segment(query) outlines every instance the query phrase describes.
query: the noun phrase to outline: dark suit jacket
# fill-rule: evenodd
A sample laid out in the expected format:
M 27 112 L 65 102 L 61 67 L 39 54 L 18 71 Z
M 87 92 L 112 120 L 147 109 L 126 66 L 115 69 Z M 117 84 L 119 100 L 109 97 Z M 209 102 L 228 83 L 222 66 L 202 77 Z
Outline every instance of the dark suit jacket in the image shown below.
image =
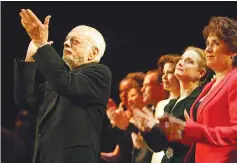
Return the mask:
M 39 154 L 42 163 L 93 163 L 99 161 L 99 153 L 100 149 L 99 140 L 102 128 L 102 124 L 108 99 L 110 95 L 111 83 L 111 73 L 107 66 L 100 64 L 92 63 L 83 65 L 68 72 L 63 61 L 51 45 L 46 45 L 38 50 L 34 57 L 36 63 L 26 63 L 15 60 L 15 74 L 14 95 L 16 103 L 24 107 L 38 109 L 39 114 L 36 127 L 36 136 L 33 162 L 37 162 Z M 46 79 L 46 82 L 36 88 L 34 80 L 37 66 Z
M 120 149 L 120 155 L 117 161 L 119 163 L 146 163 L 151 162 L 152 154 L 153 154 L 150 149 L 147 148 L 147 146 L 144 146 L 139 149 L 137 149 L 134 147 L 133 146 L 131 134 L 132 134 L 132 132 L 139 134 L 139 130 L 131 123 L 129 123 L 129 125 L 127 129 L 125 131 L 118 128 L 117 127 L 113 128 L 114 130 L 114 135 L 116 135 L 117 139 Z
M 186 155 L 190 147 L 182 144 L 180 143 L 172 142 L 168 142 L 165 135 L 159 126 L 156 126 L 152 128 L 151 132 L 145 133 L 143 133 L 143 136 L 147 143 L 150 148 L 155 152 L 159 152 L 163 150 L 164 150 L 165 154 L 162 160 L 162 163 L 183 163 Z M 201 87 L 197 87 L 191 94 L 184 99 L 178 102 L 174 108 L 173 107 L 178 99 L 171 100 L 166 106 L 165 105 L 164 112 L 168 113 L 172 113 L 172 115 L 180 119 L 185 120 L 184 115 L 184 109 L 186 109 L 188 113 L 189 113 L 191 106 L 202 90 L 202 85 Z M 174 155 L 171 154 L 167 155 L 172 157 L 167 157 L 166 153 L 168 154 L 171 149 L 173 154 Z

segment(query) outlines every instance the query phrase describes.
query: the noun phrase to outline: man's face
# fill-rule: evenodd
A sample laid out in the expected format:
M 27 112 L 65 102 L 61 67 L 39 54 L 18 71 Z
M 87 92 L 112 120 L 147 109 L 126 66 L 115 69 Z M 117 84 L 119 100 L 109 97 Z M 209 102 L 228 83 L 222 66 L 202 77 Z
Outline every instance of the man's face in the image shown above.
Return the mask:
M 128 92 L 129 90 L 132 86 L 132 80 L 126 79 L 128 80 L 122 80 L 119 87 L 119 93 L 120 99 L 123 105 L 126 105 L 124 106 L 128 107 L 128 99 L 127 95 L 128 97 Z
M 151 104 L 155 105 L 158 102 L 159 98 L 159 94 L 161 94 L 162 85 L 156 81 L 159 79 L 157 79 L 157 75 L 155 73 L 151 73 L 151 74 L 146 75 L 144 80 L 142 89 L 141 90 L 143 94 L 143 101 L 146 105 Z
M 88 61 L 89 55 L 93 53 L 93 49 L 94 47 L 92 42 L 90 39 L 86 34 L 84 30 L 83 31 L 76 27 L 68 34 L 64 43 L 63 58 L 63 59 L 71 68 L 76 67 Z

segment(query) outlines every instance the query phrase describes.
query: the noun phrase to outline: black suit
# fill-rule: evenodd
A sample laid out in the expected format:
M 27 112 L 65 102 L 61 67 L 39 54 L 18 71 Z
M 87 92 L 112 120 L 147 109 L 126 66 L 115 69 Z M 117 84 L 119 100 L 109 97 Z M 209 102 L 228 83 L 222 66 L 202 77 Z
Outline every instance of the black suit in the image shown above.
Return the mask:
M 15 60 L 15 86 L 14 91 L 16 103 L 24 107 L 38 108 L 39 115 L 37 119 L 36 132 L 36 136 L 33 162 L 39 162 L 40 159 L 42 163 L 94 163 L 99 162 L 99 155 L 100 147 L 99 142 L 106 106 L 110 95 L 111 83 L 111 73 L 108 67 L 101 64 L 91 63 L 83 65 L 68 72 L 63 61 L 54 49 L 50 45 L 46 45 L 38 50 L 34 57 L 36 63 L 26 63 Z M 37 66 L 46 79 L 46 82 L 37 87 L 34 86 L 34 78 Z

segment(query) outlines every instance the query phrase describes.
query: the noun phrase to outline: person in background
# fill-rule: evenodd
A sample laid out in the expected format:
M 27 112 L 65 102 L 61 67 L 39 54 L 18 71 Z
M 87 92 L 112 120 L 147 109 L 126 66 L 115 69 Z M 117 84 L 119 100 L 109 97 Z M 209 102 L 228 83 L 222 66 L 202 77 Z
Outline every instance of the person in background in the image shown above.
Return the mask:
M 150 108 L 152 112 L 155 112 L 155 108 L 157 107 L 158 102 L 165 99 L 167 95 L 167 93 L 163 88 L 163 86 L 161 78 L 162 74 L 158 69 L 153 69 L 155 70 L 150 70 L 146 73 L 141 91 L 142 91 L 143 97 L 143 101 L 145 105 L 146 106 Z
M 208 83 L 193 104 L 190 111 L 190 118 L 186 116 L 187 121 L 184 121 L 171 116 L 168 116 L 163 119 L 167 125 L 164 131 L 166 132 L 168 140 L 185 143 L 192 142 L 192 146 L 185 160 L 186 163 L 208 163 L 212 162 L 221 163 L 234 163 L 237 159 L 237 21 L 226 17 L 212 17 L 203 31 L 204 38 L 206 39 L 206 45 L 205 54 L 207 65 L 210 68 L 215 72 L 215 79 Z
M 162 74 L 162 82 L 164 90 L 168 91 L 169 95 L 170 96 L 166 99 L 159 101 L 156 107 L 155 116 L 155 118 L 159 118 L 163 116 L 164 112 L 164 107 L 168 104 L 170 100 L 175 99 L 177 99 L 180 95 L 180 88 L 178 79 L 176 78 L 174 74 L 176 65 L 180 58 L 180 55 L 174 54 L 165 54 L 167 55 L 162 55 L 159 59 L 157 63 L 157 65 L 159 69 Z M 158 152 L 154 152 L 152 156 L 152 160 L 151 163 L 161 163 L 161 161 L 164 155 L 164 152 L 162 151 Z
M 204 55 L 204 50 L 194 47 L 189 47 L 185 49 L 185 50 L 180 59 L 176 65 L 175 72 L 174 71 L 175 77 L 179 80 L 180 88 L 180 95 L 177 99 L 173 99 L 169 101 L 169 103 L 165 106 L 164 111 L 167 115 L 167 113 L 184 120 L 184 110 L 188 110 L 200 93 L 203 87 L 202 82 L 206 76 L 206 63 Z M 173 163 L 183 163 L 186 155 L 189 149 L 189 144 L 183 144 L 178 142 L 176 143 L 169 142 L 163 130 L 163 127 L 158 120 L 149 115 L 146 110 L 140 112 L 137 110 L 139 113 L 136 120 L 137 124 L 135 124 L 139 129 L 148 145 L 154 152 L 159 152 L 163 150 L 165 154 L 161 162 L 166 163 L 170 162 Z M 124 118 L 121 115 L 120 118 Z
M 132 129 L 130 129 L 126 130 L 126 131 L 129 137 L 130 135 L 132 140 L 133 145 L 132 158 L 132 162 L 130 163 L 143 163 L 150 162 L 151 160 L 152 153 L 147 147 L 139 131 L 135 128 Z M 130 109 L 131 107 L 130 114 L 129 116 L 128 114 L 129 122 L 131 123 L 135 123 L 134 120 L 134 118 L 133 109 L 137 109 L 142 110 L 145 105 L 144 101 L 143 100 L 143 95 L 141 91 L 141 87 L 133 87 L 135 88 L 131 88 L 128 93 L 128 102 Z
M 20 110 L 17 116 L 15 123 L 15 128 L 13 131 L 13 135 L 18 138 L 22 141 L 23 141 L 26 147 L 27 153 L 27 158 L 26 162 L 31 162 L 33 157 L 34 142 L 35 134 L 35 122 L 32 117 L 32 115 L 25 109 L 21 109 L 23 110 Z
M 28 163 L 29 161 L 27 157 L 28 156 L 28 152 L 27 147 L 23 141 L 21 140 L 10 131 L 5 128 L 2 125 L 1 127 L 1 150 L 2 148 L 1 155 L 1 163 Z
M 142 72 L 133 72 L 128 74 L 127 74 L 125 78 L 123 78 L 119 84 L 119 96 L 121 101 L 120 102 L 119 106 L 117 106 L 113 99 L 110 98 L 107 107 L 107 115 L 112 124 L 111 123 L 108 127 L 106 136 L 112 139 L 113 139 L 116 144 L 114 150 L 111 152 L 101 152 L 101 159 L 109 162 L 126 163 L 131 163 L 132 159 L 132 154 L 133 146 L 131 138 L 131 136 L 126 133 L 122 132 L 120 132 L 118 128 L 114 126 L 113 121 L 113 116 L 115 111 L 118 110 L 123 110 L 128 115 L 130 115 L 131 111 L 130 107 L 128 103 L 128 92 L 131 88 L 138 87 L 142 87 L 143 82 L 145 74 Z M 106 139 L 102 141 L 107 141 Z

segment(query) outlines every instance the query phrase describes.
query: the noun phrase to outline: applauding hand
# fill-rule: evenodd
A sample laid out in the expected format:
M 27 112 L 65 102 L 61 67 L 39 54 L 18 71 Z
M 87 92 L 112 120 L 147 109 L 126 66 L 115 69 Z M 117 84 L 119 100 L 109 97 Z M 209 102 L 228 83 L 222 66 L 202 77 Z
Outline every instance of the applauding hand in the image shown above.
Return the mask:
M 165 114 L 164 116 L 159 119 L 160 123 L 160 126 L 165 133 L 169 141 L 177 141 L 182 140 L 182 137 L 183 131 L 186 125 L 186 122 L 175 117 L 168 114 Z M 186 110 L 184 112 L 185 119 L 188 120 L 189 118 L 189 116 Z
M 142 110 L 136 109 L 133 110 L 133 119 L 132 123 L 141 131 L 146 132 L 150 132 L 153 127 L 157 124 L 159 123 L 157 119 L 155 119 L 154 115 L 153 117 L 153 113 L 147 108 L 145 107 L 144 106 Z
M 47 16 L 45 19 L 44 24 L 41 23 L 41 22 L 36 16 L 30 9 L 22 9 L 20 13 L 19 14 L 21 18 L 21 22 L 23 26 L 27 32 L 31 39 L 35 44 L 38 48 L 48 43 L 48 29 L 49 21 L 51 17 L 52 16 Z

